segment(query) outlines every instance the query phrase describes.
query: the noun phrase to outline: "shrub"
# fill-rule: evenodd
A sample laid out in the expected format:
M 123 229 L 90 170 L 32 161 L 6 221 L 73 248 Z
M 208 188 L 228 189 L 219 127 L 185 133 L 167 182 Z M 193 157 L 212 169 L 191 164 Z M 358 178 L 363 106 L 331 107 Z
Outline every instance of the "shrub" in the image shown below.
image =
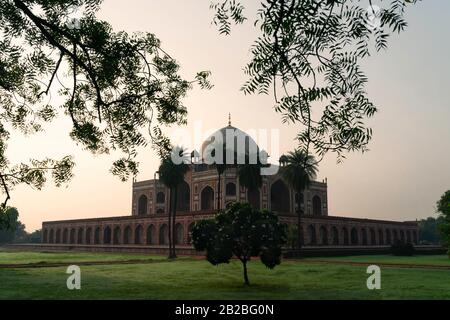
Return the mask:
M 392 246 L 391 244 L 391 252 L 393 255 L 400 256 L 411 256 L 413 255 L 415 250 L 413 245 L 411 242 L 405 243 L 400 241 L 396 241 Z

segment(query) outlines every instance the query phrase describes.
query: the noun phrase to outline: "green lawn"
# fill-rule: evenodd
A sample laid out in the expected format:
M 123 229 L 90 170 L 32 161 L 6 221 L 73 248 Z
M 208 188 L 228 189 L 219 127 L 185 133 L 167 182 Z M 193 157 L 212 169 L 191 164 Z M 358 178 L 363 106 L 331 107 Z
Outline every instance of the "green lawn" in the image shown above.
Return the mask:
M 309 259 L 297 261 L 285 261 L 273 270 L 266 269 L 257 259 L 249 264 L 249 274 L 252 284 L 249 288 L 243 285 L 241 264 L 237 261 L 216 267 L 203 260 L 185 257 L 176 261 L 167 261 L 159 256 L 80 253 L 12 253 L 0 252 L 0 264 L 48 261 L 112 261 L 111 265 L 81 266 L 82 289 L 70 291 L 66 287 L 66 267 L 22 268 L 10 269 L 0 268 L 0 299 L 170 299 L 450 299 L 450 270 L 382 267 L 382 289 L 371 291 L 366 288 L 366 266 L 343 265 L 330 263 L 326 264 L 314 262 Z M 379 262 L 396 261 L 397 257 L 381 256 L 334 258 L 340 260 L 366 261 L 372 263 Z M 448 258 L 444 256 L 424 256 L 400 259 L 410 259 L 414 265 L 417 261 L 442 264 Z M 153 259 L 153 263 L 118 264 L 117 261 L 128 260 L 133 259 Z
M 77 252 L 73 253 L 63 252 L 18 252 L 0 251 L 0 265 L 5 264 L 30 264 L 53 263 L 87 262 L 123 261 L 130 260 L 141 260 L 145 261 L 165 259 L 167 257 L 152 255 L 153 256 L 138 254 L 116 253 L 101 253 Z
M 330 257 L 312 258 L 304 259 L 304 261 L 313 261 L 317 260 L 324 261 L 331 261 L 329 262 L 337 261 L 358 262 L 371 264 L 371 263 L 404 264 L 409 265 L 413 264 L 418 265 L 425 265 L 450 266 L 450 260 L 448 255 L 426 255 L 407 257 L 388 255 L 363 255 L 361 256 L 352 256 L 334 257 Z

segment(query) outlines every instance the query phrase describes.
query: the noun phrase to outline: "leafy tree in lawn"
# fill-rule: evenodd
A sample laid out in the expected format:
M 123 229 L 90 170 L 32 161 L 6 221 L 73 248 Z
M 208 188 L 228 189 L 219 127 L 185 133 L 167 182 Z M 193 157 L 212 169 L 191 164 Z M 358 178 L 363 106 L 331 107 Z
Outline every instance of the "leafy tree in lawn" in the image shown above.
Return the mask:
M 387 0 L 378 2 L 376 7 L 371 0 L 262 0 L 260 4 L 254 24 L 260 34 L 251 48 L 252 60 L 243 68 L 249 80 L 241 87 L 245 94 L 261 93 L 266 94 L 273 93 L 275 101 L 275 110 L 281 114 L 284 122 L 293 123 L 301 128 L 297 138 L 302 149 L 307 155 L 317 153 L 319 162 L 328 151 L 336 153 L 338 161 L 342 161 L 348 151 L 366 151 L 372 136 L 372 130 L 364 122 L 376 113 L 377 108 L 368 98 L 365 87 L 368 80 L 361 68 L 361 62 L 370 55 L 372 42 L 377 52 L 387 48 L 387 39 L 391 33 L 401 33 L 407 26 L 404 16 L 407 7 L 420 0 Z M 210 7 L 215 11 L 214 20 L 221 34 L 231 34 L 231 23 L 245 23 L 246 17 L 242 0 L 213 0 Z
M 448 190 L 442 195 L 440 199 L 437 203 L 436 206 L 436 211 L 441 214 L 440 215 L 440 216 L 443 220 L 441 224 L 440 223 L 439 228 L 444 244 L 449 245 L 450 241 L 450 190 Z
M 17 184 L 24 183 L 40 189 L 46 181 L 46 173 L 50 171 L 57 186 L 72 178 L 73 160 L 69 155 L 57 161 L 52 159 L 34 160 L 27 164 L 10 164 L 7 155 L 7 142 L 13 129 L 28 134 L 43 130 L 43 124 L 52 120 L 59 115 L 59 111 L 70 119 L 72 126 L 70 135 L 74 141 L 93 153 L 106 153 L 118 149 L 124 156 L 114 162 L 111 171 L 123 180 L 137 173 L 138 165 L 134 160 L 139 147 L 145 146 L 150 142 L 161 154 L 170 149 L 169 139 L 162 132 L 161 125 L 182 124 L 186 122 L 186 109 L 182 102 L 193 81 L 187 81 L 179 75 L 179 65 L 162 47 L 156 36 L 150 33 L 128 34 L 124 32 L 115 32 L 108 22 L 99 20 L 95 15 L 103 0 L 0 0 L 0 7 L 0 97 L 0 187 L 6 198 L 1 208 L 4 215 L 11 190 Z M 207 79 L 209 72 L 199 72 L 194 79 L 204 88 L 211 88 Z M 80 19 L 75 21 L 71 15 L 76 10 Z M 51 99 L 51 96 L 60 96 L 63 100 L 57 99 Z
M 171 152 L 166 154 L 163 158 L 159 170 L 159 176 L 164 185 L 168 187 L 170 192 L 168 220 L 169 236 L 169 258 L 176 258 L 175 245 L 175 230 L 174 230 L 176 218 L 178 187 L 184 180 L 185 175 L 189 169 L 188 163 L 189 159 L 185 149 L 181 147 L 174 147 Z
M 246 285 L 250 284 L 248 276 L 247 265 L 251 258 L 259 256 L 262 263 L 270 269 L 281 263 L 281 246 L 286 243 L 286 236 L 285 227 L 279 223 L 277 215 L 268 211 L 260 211 L 253 208 L 247 203 L 234 203 L 226 210 L 221 212 L 212 219 L 208 220 L 203 220 L 195 224 L 192 231 L 192 239 L 195 250 L 202 251 L 206 250 L 206 258 L 211 264 L 216 265 L 223 263 L 228 263 L 233 256 L 237 257 L 243 264 L 243 270 L 244 280 Z

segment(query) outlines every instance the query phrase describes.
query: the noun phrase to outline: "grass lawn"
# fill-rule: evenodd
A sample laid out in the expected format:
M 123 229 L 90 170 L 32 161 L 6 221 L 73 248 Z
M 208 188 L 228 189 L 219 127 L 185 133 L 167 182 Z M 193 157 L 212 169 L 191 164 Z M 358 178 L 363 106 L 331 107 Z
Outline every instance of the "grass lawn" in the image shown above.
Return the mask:
M 0 265 L 5 264 L 30 264 L 53 263 L 88 262 L 124 261 L 129 260 L 140 260 L 145 261 L 166 259 L 166 256 L 161 256 L 151 255 L 153 256 L 138 254 L 116 253 L 110 253 L 68 252 L 30 252 L 0 251 Z
M 358 262 L 371 264 L 372 263 L 378 263 L 414 265 L 425 265 L 450 266 L 450 260 L 448 255 L 424 255 L 408 257 L 388 255 L 364 255 L 360 256 L 354 256 L 332 257 L 328 257 L 312 258 L 304 259 L 304 261 L 313 261 L 317 260 L 334 262 L 332 261 L 347 262 Z
M 98 261 L 109 258 L 111 265 L 81 266 L 81 290 L 70 291 L 66 287 L 67 276 L 65 267 L 22 268 L 0 268 L 0 299 L 198 299 L 450 299 L 450 270 L 382 267 L 381 290 L 368 290 L 366 286 L 367 275 L 365 266 L 322 264 L 308 259 L 297 261 L 285 261 L 273 270 L 266 269 L 257 259 L 249 264 L 249 274 L 252 285 L 248 287 L 243 286 L 242 269 L 240 261 L 232 261 L 229 265 L 212 266 L 207 261 L 191 258 L 182 258 L 176 261 L 168 261 L 158 256 L 86 253 L 58 253 L 0 252 L 0 264 L 48 261 Z M 446 256 L 409 257 L 414 265 L 417 261 L 442 264 Z M 129 260 L 130 258 L 153 259 L 154 263 L 117 264 L 117 261 Z M 370 256 L 370 264 L 377 262 L 387 262 L 389 258 L 398 259 L 387 256 Z M 348 257 L 366 262 L 369 257 Z M 343 257 L 334 258 L 341 261 Z

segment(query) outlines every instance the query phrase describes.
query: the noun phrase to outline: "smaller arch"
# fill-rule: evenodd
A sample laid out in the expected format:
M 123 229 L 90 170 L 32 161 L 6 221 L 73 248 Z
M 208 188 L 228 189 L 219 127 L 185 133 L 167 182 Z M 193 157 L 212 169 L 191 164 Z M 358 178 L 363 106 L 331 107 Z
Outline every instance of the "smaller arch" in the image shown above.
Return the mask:
M 391 245 L 392 243 L 392 236 L 391 231 L 390 229 L 386 229 L 386 243 L 387 245 Z
M 321 245 L 328 245 L 328 232 L 326 227 L 325 226 L 321 226 L 319 230 L 319 234 L 321 243 Z
M 160 227 L 159 232 L 159 243 L 160 245 L 164 245 L 168 244 L 168 228 L 167 224 L 164 224 Z
M 54 231 L 52 228 L 49 233 L 49 243 L 53 243 L 55 242 L 54 235 Z
M 61 229 L 57 229 L 55 239 L 55 243 L 60 244 L 61 242 Z
M 316 234 L 316 230 L 314 225 L 309 225 L 307 229 L 308 234 L 309 238 L 309 244 L 311 245 L 315 245 L 317 243 Z
M 70 231 L 70 244 L 74 244 L 76 243 L 75 238 L 76 231 L 75 228 L 72 228 Z
M 236 196 L 236 184 L 232 182 L 230 182 L 226 184 L 226 196 Z
M 379 229 L 378 232 L 378 243 L 379 245 L 383 245 L 385 244 L 384 241 L 384 234 L 382 229 Z
M 191 244 L 192 240 L 192 232 L 194 225 L 195 227 L 195 222 L 193 222 L 189 224 L 188 229 L 188 236 L 187 238 L 188 244 Z
M 374 229 L 372 228 L 369 229 L 370 237 L 370 244 L 372 245 L 376 245 L 376 233 Z
M 48 230 L 46 229 L 44 229 L 43 234 L 43 241 L 41 242 L 46 243 L 48 242 Z
M 94 233 L 94 244 L 96 245 L 100 244 L 100 231 L 101 233 L 100 227 L 96 227 Z
M 366 228 L 362 228 L 361 231 L 362 241 L 362 245 L 368 245 L 368 239 L 367 230 Z
M 113 234 L 113 243 L 114 245 L 118 245 L 120 244 L 121 234 L 121 230 L 120 226 L 116 226 L 114 229 Z
M 151 224 L 147 228 L 147 243 L 148 245 L 152 245 L 156 244 L 156 230 L 155 226 Z
M 104 230 L 103 235 L 103 243 L 106 244 L 111 244 L 111 229 L 108 225 Z
M 125 227 L 123 234 L 123 244 L 130 244 L 132 240 L 131 235 L 131 228 L 129 225 Z
M 135 230 L 134 244 L 139 245 L 143 244 L 143 229 L 142 225 L 138 225 Z
M 92 230 L 91 226 L 90 228 L 89 226 L 86 230 L 85 237 L 85 243 L 87 244 L 91 244 Z
M 357 229 L 353 227 L 351 230 L 351 236 L 350 234 L 351 241 L 351 245 L 358 245 L 359 241 L 358 233 Z
M 350 244 L 349 237 L 349 233 L 347 228 L 345 227 L 342 228 L 343 239 L 343 243 L 344 245 L 348 245 Z
M 69 232 L 67 228 L 64 228 L 62 238 L 62 242 L 63 244 L 67 244 L 68 242 L 69 236 Z
M 400 233 L 400 241 L 403 243 L 405 243 L 405 234 L 404 230 L 400 230 L 399 235 Z
M 184 229 L 181 223 L 177 223 L 175 226 L 175 231 L 174 229 L 175 235 L 175 243 L 176 245 L 180 245 L 184 243 Z
M 332 244 L 335 245 L 339 245 L 339 233 L 337 227 L 333 226 L 331 230 L 332 240 Z
M 79 228 L 77 234 L 77 244 L 82 244 L 83 242 L 83 228 Z

